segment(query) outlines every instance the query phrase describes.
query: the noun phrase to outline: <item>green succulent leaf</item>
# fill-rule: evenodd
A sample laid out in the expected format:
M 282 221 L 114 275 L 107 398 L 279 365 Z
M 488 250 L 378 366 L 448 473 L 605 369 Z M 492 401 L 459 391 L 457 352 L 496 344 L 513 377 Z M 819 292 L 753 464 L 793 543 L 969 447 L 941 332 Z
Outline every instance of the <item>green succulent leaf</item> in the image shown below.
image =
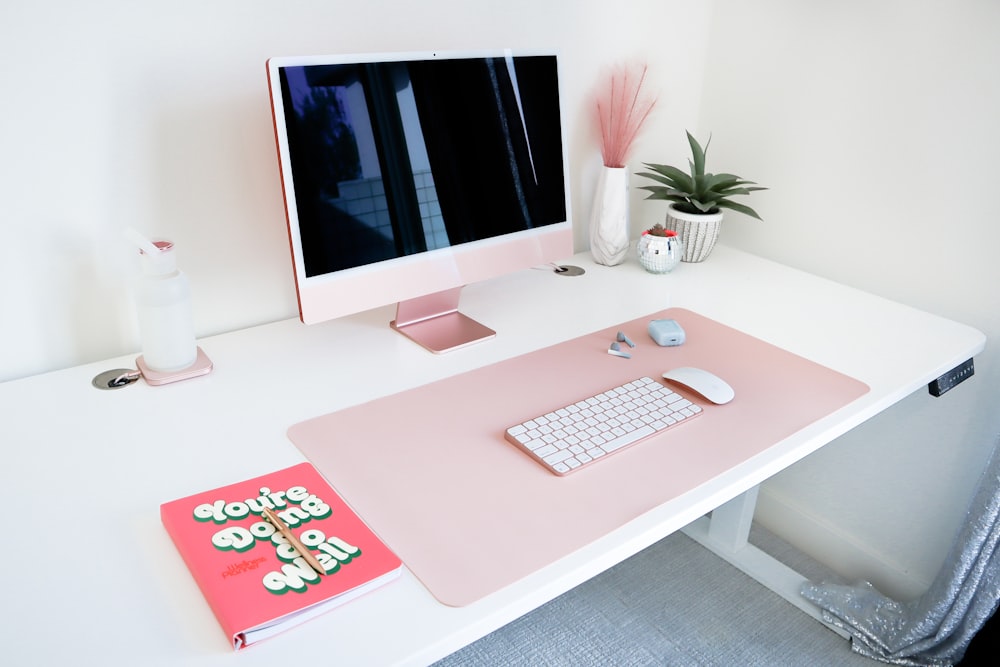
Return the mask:
M 717 191 L 717 194 L 721 197 L 728 197 L 734 195 L 746 195 L 750 194 L 750 190 L 746 188 L 734 187 L 721 190 Z
M 705 177 L 705 188 L 709 190 L 720 191 L 735 184 L 741 183 L 737 176 L 736 177 L 730 174 L 707 174 Z
M 690 191 L 692 188 L 692 182 L 690 176 L 684 172 L 672 166 L 646 163 L 645 166 L 652 170 L 654 173 L 643 172 L 638 175 L 647 177 L 683 191 Z
M 693 177 L 693 182 L 694 186 L 692 190 L 692 193 L 699 196 L 706 192 L 709 188 L 707 186 L 708 181 L 706 175 L 701 174 Z
M 727 200 L 722 200 L 718 202 L 718 208 L 724 208 L 740 212 L 757 219 L 762 220 L 755 210 L 745 205 Z
M 647 195 L 647 199 L 667 199 L 672 196 L 684 196 L 676 194 L 678 192 L 676 189 L 664 186 L 642 186 L 638 189 L 648 190 L 651 194 Z
M 696 210 L 699 213 L 709 214 L 715 212 L 718 207 L 718 203 L 709 199 L 690 199 L 690 203 Z
M 703 175 L 705 171 L 706 152 L 700 145 L 690 132 L 687 132 L 687 137 L 692 153 L 693 159 L 691 162 L 692 176 Z

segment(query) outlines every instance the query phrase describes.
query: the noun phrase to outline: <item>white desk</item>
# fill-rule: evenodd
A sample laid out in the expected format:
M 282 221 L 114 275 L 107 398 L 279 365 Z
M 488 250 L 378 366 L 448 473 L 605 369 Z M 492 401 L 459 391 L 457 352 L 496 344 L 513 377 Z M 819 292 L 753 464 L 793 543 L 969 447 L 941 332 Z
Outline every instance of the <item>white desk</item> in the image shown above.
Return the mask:
M 979 352 L 986 339 L 972 328 L 723 247 L 702 265 L 683 264 L 666 277 L 645 273 L 632 259 L 618 267 L 594 266 L 586 253 L 571 259 L 588 273 L 573 279 L 534 269 L 466 288 L 462 310 L 499 331 L 494 340 L 442 356 L 431 355 L 388 328 L 390 307 L 310 328 L 293 319 L 200 340 L 217 368 L 208 376 L 158 388 L 139 383 L 118 391 L 99 391 L 89 384 L 98 371 L 133 366 L 134 355 L 0 384 L 0 439 L 6 453 L 0 476 L 9 517 L 0 562 L 4 578 L 2 639 L 9 664 L 75 664 L 85 655 L 106 664 L 230 664 L 237 659 L 159 521 L 159 503 L 291 465 L 303 459 L 284 434 L 290 425 L 340 408 L 430 382 L 672 306 L 686 307 L 867 383 L 871 392 L 718 478 L 646 514 L 572 555 L 470 606 L 455 609 L 437 603 L 408 571 L 397 582 L 240 654 L 240 665 L 336 663 L 352 665 L 423 664 L 434 661 L 551 599 L 737 497 L 750 498 L 759 483 Z M 736 537 L 752 503 L 737 500 L 732 514 Z

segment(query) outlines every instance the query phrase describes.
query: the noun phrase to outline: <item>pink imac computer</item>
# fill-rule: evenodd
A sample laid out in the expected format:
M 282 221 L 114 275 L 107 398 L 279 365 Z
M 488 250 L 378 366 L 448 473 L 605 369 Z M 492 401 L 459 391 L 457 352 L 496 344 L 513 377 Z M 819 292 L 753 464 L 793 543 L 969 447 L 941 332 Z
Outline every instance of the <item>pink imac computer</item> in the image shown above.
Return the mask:
M 525 268 L 557 262 L 573 253 L 557 59 L 553 53 L 498 53 L 418 53 L 271 58 L 267 69 L 291 250 L 301 318 L 306 325 L 394 303 L 399 304 L 391 326 L 434 352 L 451 350 L 494 335 L 494 331 L 458 312 L 462 286 Z

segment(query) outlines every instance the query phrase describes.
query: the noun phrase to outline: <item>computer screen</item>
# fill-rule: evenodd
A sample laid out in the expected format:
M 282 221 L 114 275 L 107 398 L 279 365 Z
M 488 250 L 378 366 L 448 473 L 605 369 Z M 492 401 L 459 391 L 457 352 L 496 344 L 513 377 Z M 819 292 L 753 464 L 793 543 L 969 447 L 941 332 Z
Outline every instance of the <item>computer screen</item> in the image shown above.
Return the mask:
M 399 304 L 392 326 L 434 351 L 445 351 L 494 334 L 491 329 L 460 314 L 458 304 L 462 286 L 517 270 L 558 261 L 573 253 L 557 57 L 554 53 L 420 53 L 270 58 L 267 72 L 301 321 L 310 324 L 393 303 Z

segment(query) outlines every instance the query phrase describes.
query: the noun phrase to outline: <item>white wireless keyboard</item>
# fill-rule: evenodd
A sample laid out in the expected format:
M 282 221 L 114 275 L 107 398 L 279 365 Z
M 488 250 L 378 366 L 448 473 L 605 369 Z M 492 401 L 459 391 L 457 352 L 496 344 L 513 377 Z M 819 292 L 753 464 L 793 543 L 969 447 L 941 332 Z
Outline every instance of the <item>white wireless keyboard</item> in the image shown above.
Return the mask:
M 700 415 L 703 409 L 650 377 L 642 377 L 508 428 L 504 434 L 507 440 L 524 451 L 555 475 L 564 475 L 590 465 L 645 438 Z

